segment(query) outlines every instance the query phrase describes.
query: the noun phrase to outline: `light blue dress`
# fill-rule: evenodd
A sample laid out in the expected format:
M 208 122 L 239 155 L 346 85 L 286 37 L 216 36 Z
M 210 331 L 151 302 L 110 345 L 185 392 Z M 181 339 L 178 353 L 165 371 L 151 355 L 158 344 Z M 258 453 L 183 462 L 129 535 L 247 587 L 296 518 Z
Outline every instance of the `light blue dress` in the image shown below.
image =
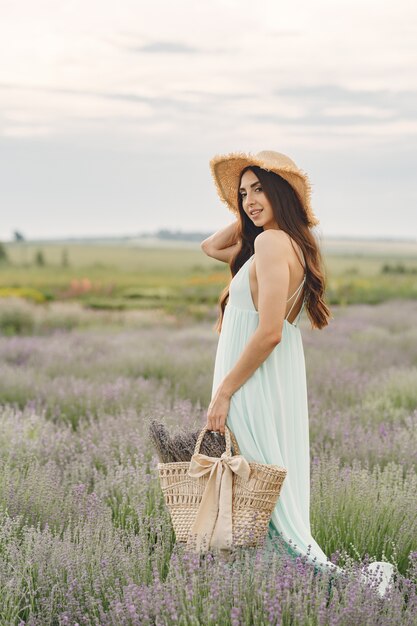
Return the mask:
M 336 573 L 343 571 L 329 562 L 326 555 L 311 535 L 310 520 L 310 460 L 308 407 L 305 362 L 301 331 L 297 325 L 305 303 L 304 298 L 300 311 L 292 324 L 287 318 L 302 292 L 306 276 L 305 272 L 302 282 L 287 302 L 294 298 L 292 305 L 283 323 L 281 341 L 241 387 L 232 395 L 226 423 L 236 436 L 241 452 L 247 460 L 282 466 L 288 470 L 279 498 L 270 520 L 268 537 L 280 534 L 290 555 L 306 555 L 308 560 L 321 569 L 330 569 Z M 253 254 L 232 278 L 229 289 L 229 298 L 226 304 L 216 352 L 212 391 L 212 398 L 223 379 L 235 365 L 248 341 L 258 326 L 258 313 L 255 308 L 250 290 L 249 269 Z M 382 595 L 392 571 L 392 565 L 384 562 L 378 562 L 384 574 L 379 590 Z

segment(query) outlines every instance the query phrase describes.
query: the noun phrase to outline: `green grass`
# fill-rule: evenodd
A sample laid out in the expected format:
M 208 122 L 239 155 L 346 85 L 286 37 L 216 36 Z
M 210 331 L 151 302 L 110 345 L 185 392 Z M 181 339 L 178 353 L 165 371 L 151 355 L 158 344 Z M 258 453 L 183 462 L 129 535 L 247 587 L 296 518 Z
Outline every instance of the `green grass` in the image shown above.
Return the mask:
M 52 300 L 81 302 L 88 308 L 113 310 L 162 308 L 169 313 L 181 315 L 187 312 L 202 318 L 215 307 L 221 291 L 232 278 L 228 266 L 205 255 L 197 244 L 182 247 L 175 246 L 146 247 L 127 243 L 107 244 L 48 243 L 40 245 L 25 242 L 5 244 L 9 263 L 0 263 L 0 297 L 19 296 L 38 302 Z M 374 304 L 393 299 L 417 299 L 417 244 L 396 242 L 329 242 L 322 245 L 327 281 L 327 297 L 329 304 L 369 303 Z M 36 265 L 36 256 L 40 250 L 46 265 Z M 69 265 L 63 264 L 64 252 Z

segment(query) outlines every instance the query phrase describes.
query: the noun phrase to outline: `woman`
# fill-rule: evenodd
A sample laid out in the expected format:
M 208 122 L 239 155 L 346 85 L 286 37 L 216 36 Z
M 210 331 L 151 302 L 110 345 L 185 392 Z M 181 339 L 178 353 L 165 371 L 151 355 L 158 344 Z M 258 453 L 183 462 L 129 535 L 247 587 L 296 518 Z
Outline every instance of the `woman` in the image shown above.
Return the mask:
M 225 434 L 225 421 L 235 435 L 242 454 L 247 460 L 283 466 L 288 470 L 280 495 L 269 524 L 269 538 L 280 535 L 291 555 L 304 555 L 320 569 L 328 568 L 330 562 L 310 533 L 310 471 L 307 387 L 302 337 L 298 324 L 304 306 L 313 328 L 321 329 L 329 323 L 330 312 L 324 300 L 325 283 L 320 250 L 311 228 L 318 223 L 310 204 L 311 187 L 307 175 L 286 155 L 272 151 L 264 151 L 255 155 L 239 153 L 215 156 L 210 163 L 212 174 L 220 197 L 237 216 L 237 221 L 202 242 L 202 249 L 208 256 L 229 263 L 233 278 L 220 297 L 220 315 L 216 329 L 220 332 L 215 362 L 212 396 L 207 415 L 207 429 Z M 383 596 L 393 570 L 391 563 L 375 562 L 368 567 L 368 572 L 374 571 L 379 564 L 383 576 L 377 591 Z M 364 579 L 369 580 L 364 570 Z

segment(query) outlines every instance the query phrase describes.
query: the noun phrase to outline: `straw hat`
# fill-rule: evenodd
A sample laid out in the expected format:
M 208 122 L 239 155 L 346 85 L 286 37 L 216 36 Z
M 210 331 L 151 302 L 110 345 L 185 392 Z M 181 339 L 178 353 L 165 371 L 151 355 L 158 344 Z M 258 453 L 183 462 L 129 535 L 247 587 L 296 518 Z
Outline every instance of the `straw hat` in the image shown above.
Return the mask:
M 293 188 L 297 194 L 305 210 L 310 227 L 318 224 L 320 220 L 314 215 L 311 205 L 311 186 L 307 174 L 300 169 L 291 158 L 279 152 L 266 150 L 255 154 L 238 152 L 221 155 L 217 155 L 210 160 L 210 169 L 219 195 L 222 201 L 226 203 L 231 211 L 237 215 L 238 211 L 237 200 L 238 186 L 242 169 L 249 165 L 256 165 L 266 170 L 275 172 L 287 181 Z

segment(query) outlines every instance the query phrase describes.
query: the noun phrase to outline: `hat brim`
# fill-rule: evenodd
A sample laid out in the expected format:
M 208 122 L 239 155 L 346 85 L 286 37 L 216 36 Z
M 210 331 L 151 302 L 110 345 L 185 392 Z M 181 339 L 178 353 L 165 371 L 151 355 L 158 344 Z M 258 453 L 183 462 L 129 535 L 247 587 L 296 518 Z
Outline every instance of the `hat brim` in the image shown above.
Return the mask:
M 307 174 L 301 170 L 294 164 L 282 164 L 275 166 L 261 157 L 247 153 L 235 152 L 223 155 L 217 155 L 210 160 L 210 166 L 211 172 L 219 197 L 228 207 L 234 214 L 238 215 L 238 186 L 242 170 L 249 165 L 256 165 L 267 171 L 273 171 L 285 179 L 292 186 L 303 206 L 310 226 L 317 225 L 319 221 L 313 212 L 311 205 L 311 185 Z

